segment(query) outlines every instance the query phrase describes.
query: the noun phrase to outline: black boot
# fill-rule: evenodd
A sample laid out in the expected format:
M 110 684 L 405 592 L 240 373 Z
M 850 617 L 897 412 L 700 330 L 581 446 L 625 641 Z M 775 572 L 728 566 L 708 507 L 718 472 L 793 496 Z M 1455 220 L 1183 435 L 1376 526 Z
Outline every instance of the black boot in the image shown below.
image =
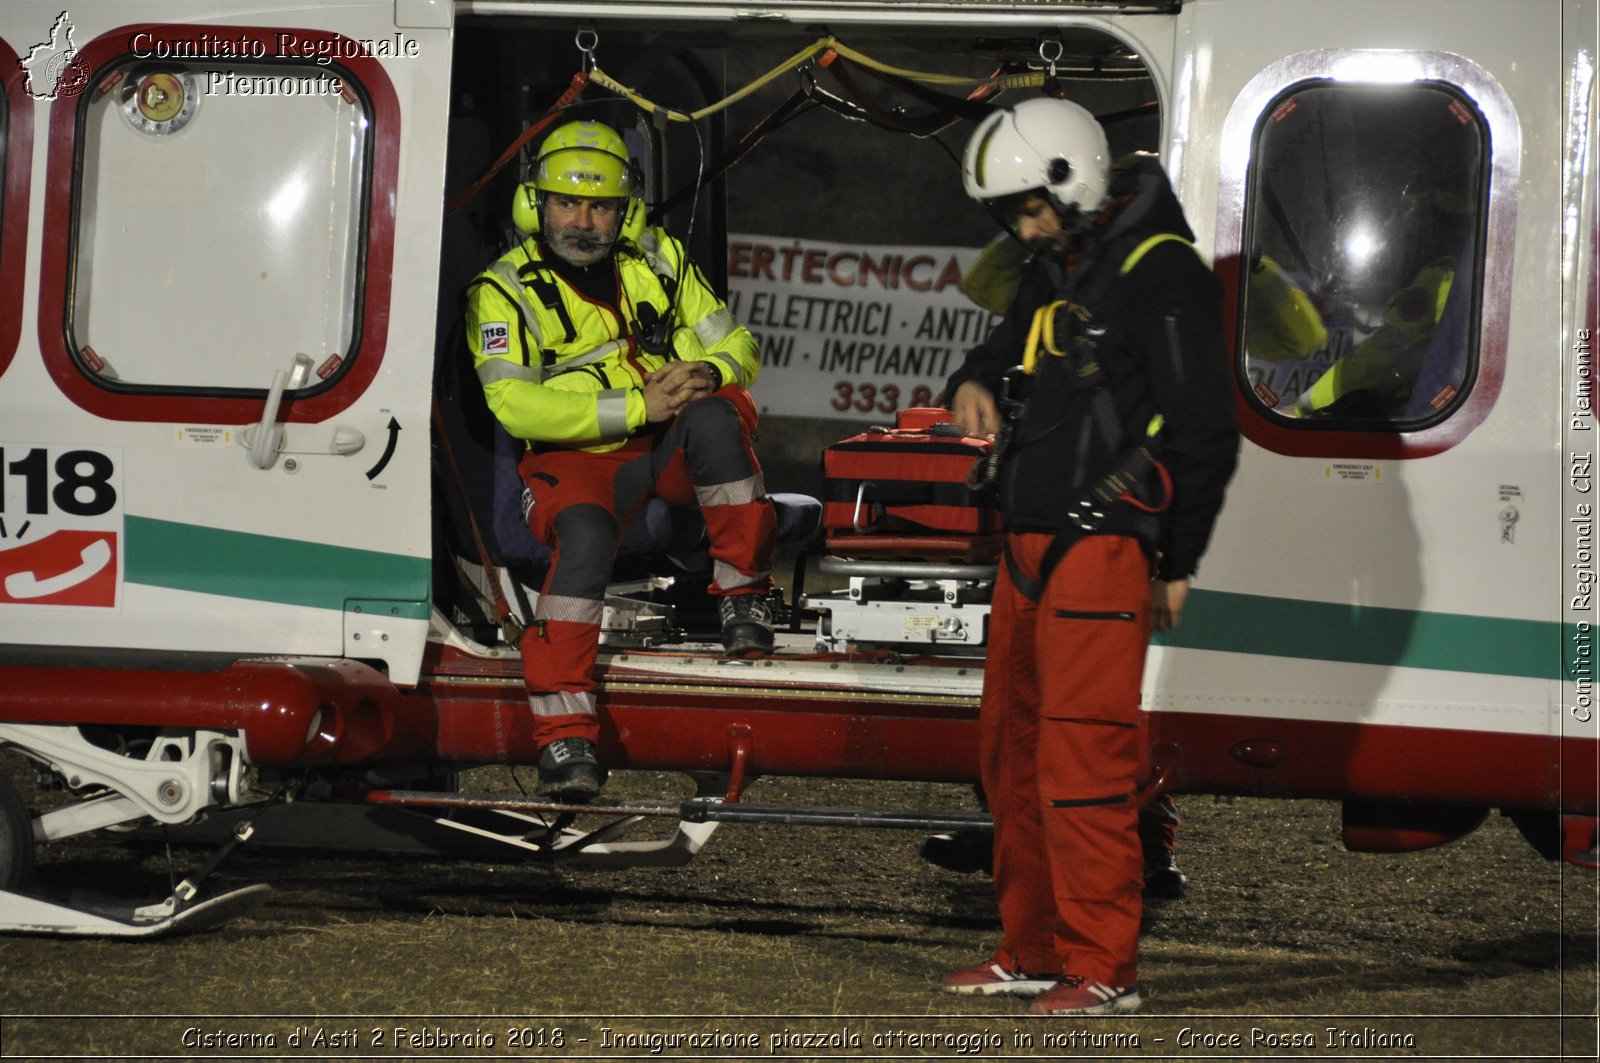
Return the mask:
M 972 828 L 927 837 L 922 844 L 919 854 L 927 861 L 947 870 L 962 873 L 979 872 L 992 873 L 994 837 L 993 830 Z
M 727 655 L 736 658 L 756 658 L 769 656 L 775 647 L 771 608 L 762 594 L 741 594 L 722 597 L 720 602 L 721 636 Z
M 606 779 L 606 773 L 597 760 L 593 741 L 581 738 L 565 738 L 553 741 L 541 749 L 537 763 L 538 779 L 536 794 L 559 802 L 585 803 L 598 795 Z
M 1144 864 L 1144 880 L 1143 897 L 1155 899 L 1179 899 L 1185 895 L 1188 883 L 1186 876 L 1177 868 L 1174 852 L 1164 849 L 1151 849 L 1146 852 Z

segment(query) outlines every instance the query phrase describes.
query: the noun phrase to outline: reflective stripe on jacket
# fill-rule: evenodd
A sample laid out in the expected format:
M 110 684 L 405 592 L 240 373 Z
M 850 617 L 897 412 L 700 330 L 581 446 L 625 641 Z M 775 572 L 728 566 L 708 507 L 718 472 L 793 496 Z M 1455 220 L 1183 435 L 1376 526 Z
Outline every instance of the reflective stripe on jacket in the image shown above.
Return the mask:
M 680 269 L 685 249 L 659 229 L 648 229 L 635 245 L 620 246 L 611 259 L 617 272 L 619 308 L 586 300 L 541 260 L 538 238 L 530 238 L 478 275 L 468 292 L 466 329 L 468 342 L 489 406 L 506 429 L 518 438 L 596 451 L 613 450 L 647 422 L 642 386 L 647 375 L 667 362 L 666 356 L 647 353 L 630 337 L 631 323 L 665 317 L 672 302 L 660 275 L 679 278 L 671 344 L 677 358 L 713 363 L 725 383 L 749 387 L 759 371 L 759 349 L 753 334 L 737 323 L 692 263 Z

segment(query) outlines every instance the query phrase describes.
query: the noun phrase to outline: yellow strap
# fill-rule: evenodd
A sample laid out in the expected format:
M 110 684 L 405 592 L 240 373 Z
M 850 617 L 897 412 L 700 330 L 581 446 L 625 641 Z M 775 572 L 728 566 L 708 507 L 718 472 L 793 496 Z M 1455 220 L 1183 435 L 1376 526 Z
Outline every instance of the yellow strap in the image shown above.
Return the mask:
M 1037 360 L 1038 348 L 1046 323 L 1051 318 L 1053 304 L 1036 309 L 1024 350 L 1022 369 L 1026 376 L 1034 373 Z
M 830 37 L 827 41 L 827 46 L 841 55 L 871 69 L 926 84 L 956 87 L 968 87 L 993 86 L 1005 88 L 1038 87 L 1044 83 L 1046 76 L 1043 71 L 1020 75 L 1009 75 L 993 78 L 920 72 L 888 65 L 871 58 Z
M 671 121 L 697 121 L 722 110 L 804 63 L 829 50 L 869 68 L 926 84 L 960 87 L 992 87 L 1003 90 L 1041 86 L 1047 77 L 1043 72 L 1004 75 L 991 78 L 977 78 L 936 73 L 919 72 L 893 67 L 872 59 L 830 36 L 821 38 L 797 52 L 774 68 L 728 96 L 699 110 L 687 113 L 658 105 L 631 88 L 620 83 L 597 67 L 590 71 L 590 81 L 627 98 L 648 113 L 663 113 Z
M 1051 354 L 1057 357 L 1062 357 L 1066 353 L 1057 342 L 1054 332 L 1054 323 L 1057 316 L 1055 311 L 1060 308 L 1065 308 L 1069 305 L 1064 301 L 1058 300 L 1043 308 L 1047 315 L 1044 322 L 1042 339 L 1045 347 Z
M 832 39 L 824 37 L 802 49 L 773 69 L 722 100 L 689 114 L 661 107 L 607 75 L 597 67 L 591 71 L 590 80 L 629 99 L 642 109 L 650 113 L 665 112 L 669 120 L 690 121 L 702 119 L 729 106 L 830 47 Z
M 1059 300 L 1036 309 L 1024 354 L 1023 373 L 1030 375 L 1034 372 L 1038 347 L 1041 342 L 1049 353 L 1060 358 L 1066 353 L 1057 344 L 1054 332 L 1055 311 L 1070 305 Z M 1198 250 L 1187 240 L 1173 233 L 1158 233 L 1149 237 L 1136 246 L 1123 262 L 1119 273 L 1124 276 L 1135 267 L 1145 254 L 1160 244 L 1169 241 L 1178 241 L 1188 246 L 1198 254 Z M 1149 433 L 1153 436 L 1159 429 L 1159 424 L 1153 424 Z
M 1124 261 L 1119 271 L 1119 275 L 1125 275 L 1133 270 L 1145 254 L 1160 244 L 1169 241 L 1178 241 L 1188 246 L 1199 256 L 1198 249 L 1189 241 L 1174 233 L 1158 233 L 1149 237 L 1136 246 Z

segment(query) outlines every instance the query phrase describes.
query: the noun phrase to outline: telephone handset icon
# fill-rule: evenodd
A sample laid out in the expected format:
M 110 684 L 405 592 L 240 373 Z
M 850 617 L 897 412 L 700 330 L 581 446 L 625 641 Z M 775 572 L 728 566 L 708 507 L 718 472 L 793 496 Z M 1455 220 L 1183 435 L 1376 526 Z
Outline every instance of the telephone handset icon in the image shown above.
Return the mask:
M 31 571 L 20 571 L 8 575 L 4 582 L 4 590 L 12 599 L 27 600 L 51 596 L 86 582 L 96 576 L 113 560 L 113 550 L 106 539 L 95 539 L 80 551 L 80 563 L 74 568 L 53 576 L 41 578 Z

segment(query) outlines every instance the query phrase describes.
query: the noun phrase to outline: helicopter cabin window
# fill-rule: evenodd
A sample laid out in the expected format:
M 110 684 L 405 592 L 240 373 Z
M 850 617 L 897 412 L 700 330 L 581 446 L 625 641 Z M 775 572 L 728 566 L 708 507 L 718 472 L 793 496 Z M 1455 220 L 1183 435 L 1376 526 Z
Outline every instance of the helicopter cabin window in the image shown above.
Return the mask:
M 339 379 L 359 340 L 360 288 L 370 113 L 366 96 L 339 67 L 303 62 L 228 63 L 149 61 L 133 57 L 103 69 L 79 105 L 74 241 L 66 310 L 68 347 L 80 372 L 111 391 L 210 394 L 266 387 L 277 371 L 299 367 L 288 385 L 303 394 Z
M 1245 194 L 1246 212 L 1238 355 L 1247 399 L 1267 420 L 1289 428 L 1376 433 L 1412 433 L 1443 422 L 1466 401 L 1476 378 L 1489 149 L 1486 121 L 1470 99 L 1444 83 L 1425 81 L 1376 85 L 1311 80 L 1273 98 L 1256 125 Z

